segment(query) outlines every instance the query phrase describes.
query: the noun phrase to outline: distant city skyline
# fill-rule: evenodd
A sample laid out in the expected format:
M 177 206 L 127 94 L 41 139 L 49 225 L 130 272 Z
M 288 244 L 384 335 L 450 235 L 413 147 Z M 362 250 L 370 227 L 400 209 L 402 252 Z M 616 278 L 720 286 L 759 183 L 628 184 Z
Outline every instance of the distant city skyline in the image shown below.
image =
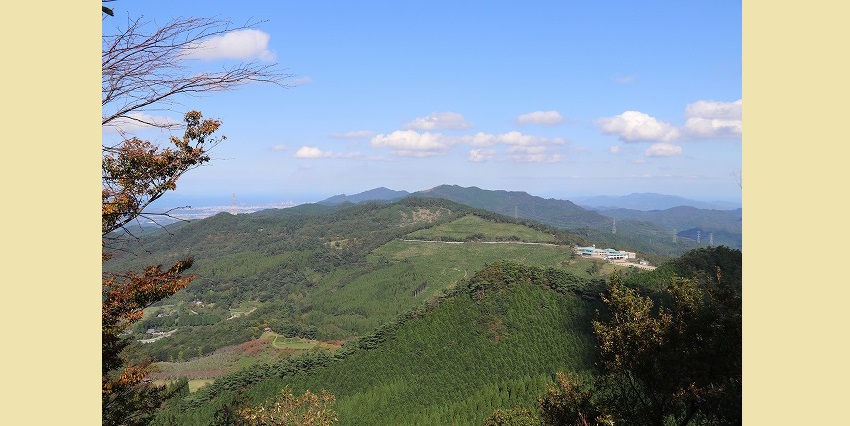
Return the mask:
M 354 194 L 378 187 L 414 192 L 444 184 L 524 192 L 549 199 L 651 192 L 707 201 L 741 201 L 741 190 L 736 176 L 742 169 L 741 2 L 575 2 L 397 3 L 393 2 L 217 3 L 190 1 L 176 3 L 115 2 L 115 17 L 103 19 L 103 32 L 111 33 L 134 17 L 161 26 L 174 17 L 217 17 L 234 23 L 259 22 L 253 29 L 210 40 L 204 53 L 186 62 L 193 70 L 216 69 L 236 61 L 277 62 L 282 70 L 293 75 L 288 89 L 254 83 L 231 91 L 180 99 L 180 106 L 139 112 L 139 118 L 178 122 L 184 110 L 196 109 L 223 122 L 221 133 L 229 139 L 214 149 L 211 163 L 185 174 L 176 191 L 156 203 L 161 206 L 193 204 L 192 200 L 220 200 L 216 205 L 229 205 L 232 192 L 244 203 L 315 202 L 341 193 Z M 167 141 L 168 132 L 127 126 L 136 136 L 156 141 Z M 120 135 L 112 129 L 103 130 L 104 142 L 116 141 Z

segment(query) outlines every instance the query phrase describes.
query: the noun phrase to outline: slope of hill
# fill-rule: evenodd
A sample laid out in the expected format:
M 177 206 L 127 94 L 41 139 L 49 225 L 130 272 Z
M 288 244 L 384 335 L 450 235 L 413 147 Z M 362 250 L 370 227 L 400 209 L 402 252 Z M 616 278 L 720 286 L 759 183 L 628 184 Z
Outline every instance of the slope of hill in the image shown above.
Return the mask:
M 523 192 L 496 190 L 485 190 L 475 187 L 466 188 L 455 185 L 443 185 L 430 189 L 414 193 L 413 196 L 441 198 L 504 215 L 533 220 L 560 228 L 590 228 L 610 226 L 610 219 L 606 218 L 598 213 L 584 209 L 567 200 L 546 199 Z
M 678 236 L 696 240 L 695 233 L 700 229 L 702 237 L 708 241 L 709 235 L 713 233 L 714 245 L 725 245 L 735 248 L 741 248 L 742 242 L 742 209 L 728 210 L 709 210 L 686 206 L 680 206 L 663 210 L 644 211 L 629 209 L 613 209 L 599 211 L 603 214 L 621 221 L 625 220 L 647 222 L 675 231 Z
M 234 404 L 237 390 L 242 401 L 254 403 L 273 397 L 281 387 L 288 385 L 295 391 L 326 389 L 336 395 L 340 425 L 371 424 L 397 424 L 416 425 L 461 424 L 478 425 L 497 408 L 519 405 L 531 407 L 556 371 L 583 371 L 592 368 L 594 357 L 590 322 L 600 302 L 579 297 L 575 292 L 594 291 L 599 288 L 555 268 L 535 268 L 499 261 L 478 272 L 446 295 L 385 325 L 372 334 L 347 345 L 336 354 L 278 363 L 229 376 L 187 398 L 161 419 L 171 416 L 175 425 L 210 424 L 212 418 L 228 404 Z
M 440 199 L 409 198 L 396 203 L 384 204 L 370 203 L 332 207 L 312 205 L 233 216 L 226 213 L 181 226 L 170 234 L 142 237 L 142 246 L 150 252 L 136 257 L 123 254 L 107 264 L 114 271 L 133 270 L 153 262 L 166 264 L 181 257 L 194 256 L 193 272 L 199 276 L 184 291 L 163 302 L 161 310 L 142 319 L 134 329 L 137 340 L 152 340 L 146 344 L 135 344 L 134 352 L 159 360 L 207 354 L 220 347 L 257 339 L 266 326 L 281 334 L 311 339 L 332 340 L 362 335 L 398 315 L 437 296 L 488 263 L 506 258 L 535 265 L 568 269 L 586 277 L 609 274 L 614 266 L 600 267 L 582 259 L 573 261 L 572 244 L 586 244 L 586 240 L 544 225 L 514 219 Z M 153 339 L 173 330 L 177 331 L 157 340 Z M 405 240 L 441 240 L 443 243 Z M 445 243 L 459 240 L 465 244 Z
M 585 280 L 555 268 L 536 268 L 509 262 L 495 262 L 477 272 L 444 295 L 385 324 L 369 335 L 348 343 L 335 352 L 313 351 L 297 357 L 265 365 L 258 364 L 223 378 L 193 394 L 171 402 L 153 423 L 161 425 L 207 425 L 242 405 L 253 405 L 273 398 L 281 388 L 289 386 L 297 393 L 327 389 L 336 395 L 340 424 L 439 424 L 478 425 L 497 408 L 532 407 L 556 371 L 589 372 L 595 363 L 596 343 L 592 336 L 591 321 L 602 306 L 598 298 L 589 296 L 603 291 L 602 283 Z M 628 276 L 626 281 L 643 293 L 654 294 L 658 304 L 670 303 L 663 295 L 671 276 L 690 277 L 705 273 L 741 290 L 741 251 L 720 247 L 691 251 L 651 272 L 642 272 Z
M 577 233 L 596 244 L 626 250 L 640 252 L 656 261 L 679 255 L 691 249 L 707 244 L 708 240 L 697 242 L 686 238 L 674 239 L 672 227 L 646 221 L 622 219 L 618 220 L 604 215 L 599 212 L 586 210 L 566 200 L 545 199 L 522 192 L 496 191 L 485 190 L 475 187 L 465 188 L 454 185 L 442 185 L 430 190 L 414 193 L 413 196 L 442 198 L 508 216 L 513 216 L 538 222 Z M 734 236 L 717 234 L 721 239 L 714 244 L 731 244 L 735 242 Z
M 701 209 L 731 210 L 741 207 L 740 203 L 735 203 L 719 201 L 709 202 L 699 201 L 677 196 L 652 193 L 635 193 L 624 196 L 603 196 L 581 197 L 573 197 L 573 201 L 577 204 L 584 207 L 596 210 L 604 210 L 618 208 L 640 210 L 646 211 L 651 210 L 662 210 L 680 206 L 688 206 Z
M 336 195 L 317 203 L 323 205 L 336 205 L 344 203 L 344 202 L 357 203 L 368 201 L 396 201 L 408 196 L 410 193 L 406 191 L 395 191 L 384 187 L 380 187 L 350 196 L 345 194 Z

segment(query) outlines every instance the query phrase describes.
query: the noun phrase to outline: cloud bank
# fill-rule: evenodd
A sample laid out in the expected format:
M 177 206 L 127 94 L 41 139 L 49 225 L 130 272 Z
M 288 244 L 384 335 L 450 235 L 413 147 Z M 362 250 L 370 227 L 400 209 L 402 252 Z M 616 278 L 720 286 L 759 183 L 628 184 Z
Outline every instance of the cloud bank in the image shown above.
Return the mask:
M 617 135 L 619 139 L 625 142 L 653 141 L 664 142 L 669 142 L 678 139 L 681 135 L 680 131 L 668 123 L 660 121 L 653 117 L 637 111 L 627 111 L 617 116 L 599 119 L 598 123 L 603 133 Z
M 742 99 L 731 102 L 706 101 L 702 100 L 687 105 L 684 114 L 687 121 L 681 126 L 677 127 L 644 113 L 637 111 L 627 111 L 617 116 L 598 119 L 597 124 L 603 133 L 617 136 L 619 140 L 629 143 L 642 142 L 657 142 L 645 151 L 644 155 L 650 157 L 663 157 L 681 155 L 683 149 L 671 142 L 704 139 L 721 139 L 740 138 L 742 134 Z M 620 151 L 618 147 L 616 152 L 613 148 L 608 151 L 615 154 Z
M 564 117 L 557 111 L 535 111 L 518 116 L 517 121 L 520 124 L 530 124 L 551 125 L 555 125 L 564 122 Z
M 205 60 L 226 59 L 251 60 L 256 59 L 264 61 L 274 61 L 276 55 L 268 49 L 268 43 L 271 35 L 256 29 L 245 29 L 233 31 L 220 35 L 210 37 L 189 47 L 185 52 L 185 57 L 191 59 L 201 59 Z
M 434 112 L 425 117 L 417 118 L 408 123 L 402 127 L 406 130 L 430 130 L 465 129 L 473 127 L 461 114 L 453 112 Z

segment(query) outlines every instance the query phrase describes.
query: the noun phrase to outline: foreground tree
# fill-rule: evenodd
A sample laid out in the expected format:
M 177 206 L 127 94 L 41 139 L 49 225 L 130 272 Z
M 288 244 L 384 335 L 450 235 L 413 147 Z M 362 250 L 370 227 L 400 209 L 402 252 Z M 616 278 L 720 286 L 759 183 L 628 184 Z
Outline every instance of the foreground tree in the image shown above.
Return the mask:
M 560 373 L 544 395 L 539 398 L 539 412 L 545 425 L 592 425 L 619 424 L 640 425 L 691 424 L 732 425 L 742 423 L 742 307 L 740 293 L 740 251 L 719 247 L 691 251 L 672 263 L 683 271 L 689 271 L 690 278 L 675 278 L 667 286 L 661 308 L 654 300 L 623 284 L 617 275 L 611 277 L 607 294 L 602 296 L 608 311 L 592 323 L 599 346 L 598 372 L 591 379 Z M 723 265 L 732 272 L 724 278 L 718 265 Z M 713 277 L 705 273 L 713 269 Z
M 330 426 L 338 421 L 337 414 L 333 408 L 336 396 L 324 390 L 320 394 L 315 394 L 308 390 L 303 394 L 299 396 L 294 395 L 289 387 L 283 389 L 278 397 L 270 403 L 238 410 L 236 423 L 248 426 Z
M 193 275 L 184 276 L 183 272 L 192 266 L 192 259 L 180 260 L 166 270 L 161 265 L 146 267 L 142 272 L 104 273 L 102 304 L 102 406 L 104 424 L 144 424 L 158 405 L 168 394 L 162 389 L 142 384 L 148 368 L 146 363 L 128 364 L 121 353 L 129 342 L 120 334 L 143 316 L 143 310 L 156 302 L 174 294 L 192 281 Z M 188 170 L 210 160 L 206 151 L 219 140 L 211 137 L 221 124 L 214 120 L 202 120 L 201 114 L 195 111 L 186 114 L 187 129 L 182 139 L 171 137 L 174 148 L 159 149 L 148 142 L 133 138 L 126 140 L 119 148 L 104 153 L 102 161 L 102 234 L 104 245 L 102 257 L 104 262 L 113 256 L 108 250 L 109 244 L 121 239 L 110 235 L 144 213 L 144 208 L 167 191 L 175 189 L 177 179 Z
M 715 277 L 698 276 L 691 279 L 676 279 L 669 288 L 670 307 L 654 309 L 652 300 L 623 285 L 617 277 L 612 278 L 608 295 L 603 299 L 610 311 L 610 319 L 593 321 L 593 329 L 599 341 L 600 366 L 605 374 L 598 379 L 597 389 L 603 392 L 603 409 L 629 424 L 661 425 L 671 422 L 684 425 L 696 420 L 710 424 L 737 424 L 741 423 L 742 335 L 741 298 L 732 286 L 723 284 L 719 268 Z
M 558 372 L 554 383 L 547 386 L 546 393 L 538 398 L 538 408 L 544 425 L 578 425 L 583 426 L 610 425 L 614 423 L 610 414 L 606 414 L 598 405 L 599 403 L 594 396 L 592 382 L 581 378 L 573 373 L 566 374 Z
M 197 110 L 186 113 L 182 124 L 167 120 L 151 119 L 144 111 L 171 105 L 182 95 L 229 89 L 251 82 L 270 82 L 280 85 L 287 76 L 274 70 L 274 65 L 240 64 L 220 72 L 198 72 L 187 65 L 186 60 L 211 37 L 247 27 L 232 28 L 224 21 L 205 19 L 178 19 L 147 32 L 148 25 L 140 20 L 129 21 L 128 25 L 112 34 L 104 33 L 102 40 L 102 126 L 116 128 L 123 139 L 118 143 L 102 145 L 102 261 L 106 263 L 123 240 L 134 237 L 125 226 L 142 217 L 153 217 L 146 208 L 168 191 L 176 189 L 176 183 L 184 173 L 209 161 L 208 151 L 225 137 L 214 137 L 221 124 L 218 120 L 205 120 Z M 185 259 L 165 268 L 161 265 L 147 267 L 140 272 L 104 273 L 102 285 L 102 420 L 105 425 L 126 425 L 147 424 L 154 412 L 173 391 L 146 383 L 147 363 L 129 363 L 123 352 L 129 342 L 121 335 L 129 326 L 140 319 L 145 308 L 185 287 L 195 277 L 184 272 L 192 266 L 192 259 Z M 185 126 L 183 138 L 171 137 L 167 147 L 161 148 L 154 143 L 131 136 L 127 126 L 175 128 Z M 113 17 L 115 8 L 104 8 L 103 13 Z

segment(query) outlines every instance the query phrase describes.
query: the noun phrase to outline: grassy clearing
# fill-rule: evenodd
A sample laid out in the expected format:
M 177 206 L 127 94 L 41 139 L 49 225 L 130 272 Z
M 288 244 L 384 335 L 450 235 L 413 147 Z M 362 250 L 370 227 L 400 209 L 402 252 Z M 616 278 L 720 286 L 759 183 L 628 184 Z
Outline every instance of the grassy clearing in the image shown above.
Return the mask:
M 211 354 L 181 362 L 159 362 L 155 364 L 155 372 L 151 373 L 151 378 L 157 380 L 173 380 L 183 376 L 193 380 L 211 380 L 258 363 L 270 364 L 290 356 L 294 354 L 315 348 L 334 350 L 340 346 L 339 344 L 294 338 L 287 338 L 272 332 L 265 332 L 260 338 L 237 345 L 229 346 L 220 349 Z
M 550 243 L 556 241 L 553 236 L 521 225 L 500 223 L 495 223 L 478 217 L 474 215 L 467 215 L 449 223 L 411 233 L 409 237 L 413 239 L 423 239 L 428 240 L 441 239 L 461 241 L 471 239 L 474 235 L 483 236 L 482 240 L 488 241 L 507 240 L 513 240 L 527 242 L 535 242 Z
M 311 349 L 316 347 L 316 342 L 296 337 L 291 337 L 287 338 L 279 335 L 273 339 L 272 345 L 277 348 L 284 349 L 307 350 Z
M 203 387 L 213 383 L 214 380 L 210 379 L 193 379 L 188 381 L 189 392 L 194 392 Z M 151 383 L 157 386 L 162 386 L 170 384 L 176 380 L 155 380 Z
M 169 304 L 170 305 L 165 305 L 150 307 L 144 310 L 142 317 L 140 321 L 143 321 L 153 317 L 161 312 L 170 312 L 176 309 L 175 305 Z

